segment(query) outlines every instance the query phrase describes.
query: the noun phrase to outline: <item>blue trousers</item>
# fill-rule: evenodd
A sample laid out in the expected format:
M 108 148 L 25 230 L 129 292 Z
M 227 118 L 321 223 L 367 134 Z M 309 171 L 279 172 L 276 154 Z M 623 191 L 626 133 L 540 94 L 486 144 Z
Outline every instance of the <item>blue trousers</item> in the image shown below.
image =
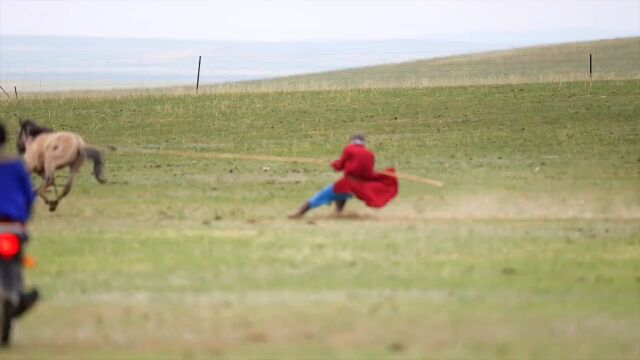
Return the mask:
M 323 189 L 314 196 L 309 201 L 311 208 L 315 208 L 324 205 L 328 205 L 335 201 L 346 201 L 353 196 L 349 194 L 336 194 L 334 191 L 334 185 L 332 184 Z

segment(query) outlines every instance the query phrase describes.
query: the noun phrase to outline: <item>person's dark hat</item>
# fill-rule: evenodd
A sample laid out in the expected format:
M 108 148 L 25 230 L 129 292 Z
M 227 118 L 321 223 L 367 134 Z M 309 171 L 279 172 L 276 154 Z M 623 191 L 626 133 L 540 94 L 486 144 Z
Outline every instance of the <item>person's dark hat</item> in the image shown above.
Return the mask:
M 350 138 L 350 142 L 358 144 L 364 144 L 365 140 L 365 139 L 364 135 L 360 134 L 352 134 Z

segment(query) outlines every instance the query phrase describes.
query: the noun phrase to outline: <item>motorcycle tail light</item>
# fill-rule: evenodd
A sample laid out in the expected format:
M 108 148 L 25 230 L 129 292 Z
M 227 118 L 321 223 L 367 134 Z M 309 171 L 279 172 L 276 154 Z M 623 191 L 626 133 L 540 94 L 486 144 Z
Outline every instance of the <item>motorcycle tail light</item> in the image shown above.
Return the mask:
M 0 233 L 0 257 L 9 258 L 14 257 L 19 252 L 20 248 L 20 241 L 19 237 L 15 234 L 9 233 Z

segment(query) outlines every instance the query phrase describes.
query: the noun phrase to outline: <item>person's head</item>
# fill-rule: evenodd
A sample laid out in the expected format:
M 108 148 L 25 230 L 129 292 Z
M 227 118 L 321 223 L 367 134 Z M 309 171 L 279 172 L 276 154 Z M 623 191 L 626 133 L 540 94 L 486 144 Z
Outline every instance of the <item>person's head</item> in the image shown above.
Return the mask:
M 360 134 L 352 134 L 349 141 L 351 144 L 364 145 L 365 143 L 365 139 L 364 135 Z

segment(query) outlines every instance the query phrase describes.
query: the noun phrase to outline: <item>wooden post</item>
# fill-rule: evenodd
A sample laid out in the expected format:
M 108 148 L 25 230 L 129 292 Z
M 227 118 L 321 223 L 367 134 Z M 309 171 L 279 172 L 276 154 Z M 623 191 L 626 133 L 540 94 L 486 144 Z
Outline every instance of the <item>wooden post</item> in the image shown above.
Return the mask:
M 589 72 L 590 82 L 592 79 L 592 55 L 590 52 L 589 59 Z
M 14 86 L 14 88 L 16 99 L 18 99 L 17 86 Z
M 0 88 L 5 95 L 10 98 L 10 96 L 0 85 Z
M 199 56 L 198 69 L 197 76 L 196 93 L 198 92 L 199 84 L 200 73 L 201 63 L 201 56 Z

